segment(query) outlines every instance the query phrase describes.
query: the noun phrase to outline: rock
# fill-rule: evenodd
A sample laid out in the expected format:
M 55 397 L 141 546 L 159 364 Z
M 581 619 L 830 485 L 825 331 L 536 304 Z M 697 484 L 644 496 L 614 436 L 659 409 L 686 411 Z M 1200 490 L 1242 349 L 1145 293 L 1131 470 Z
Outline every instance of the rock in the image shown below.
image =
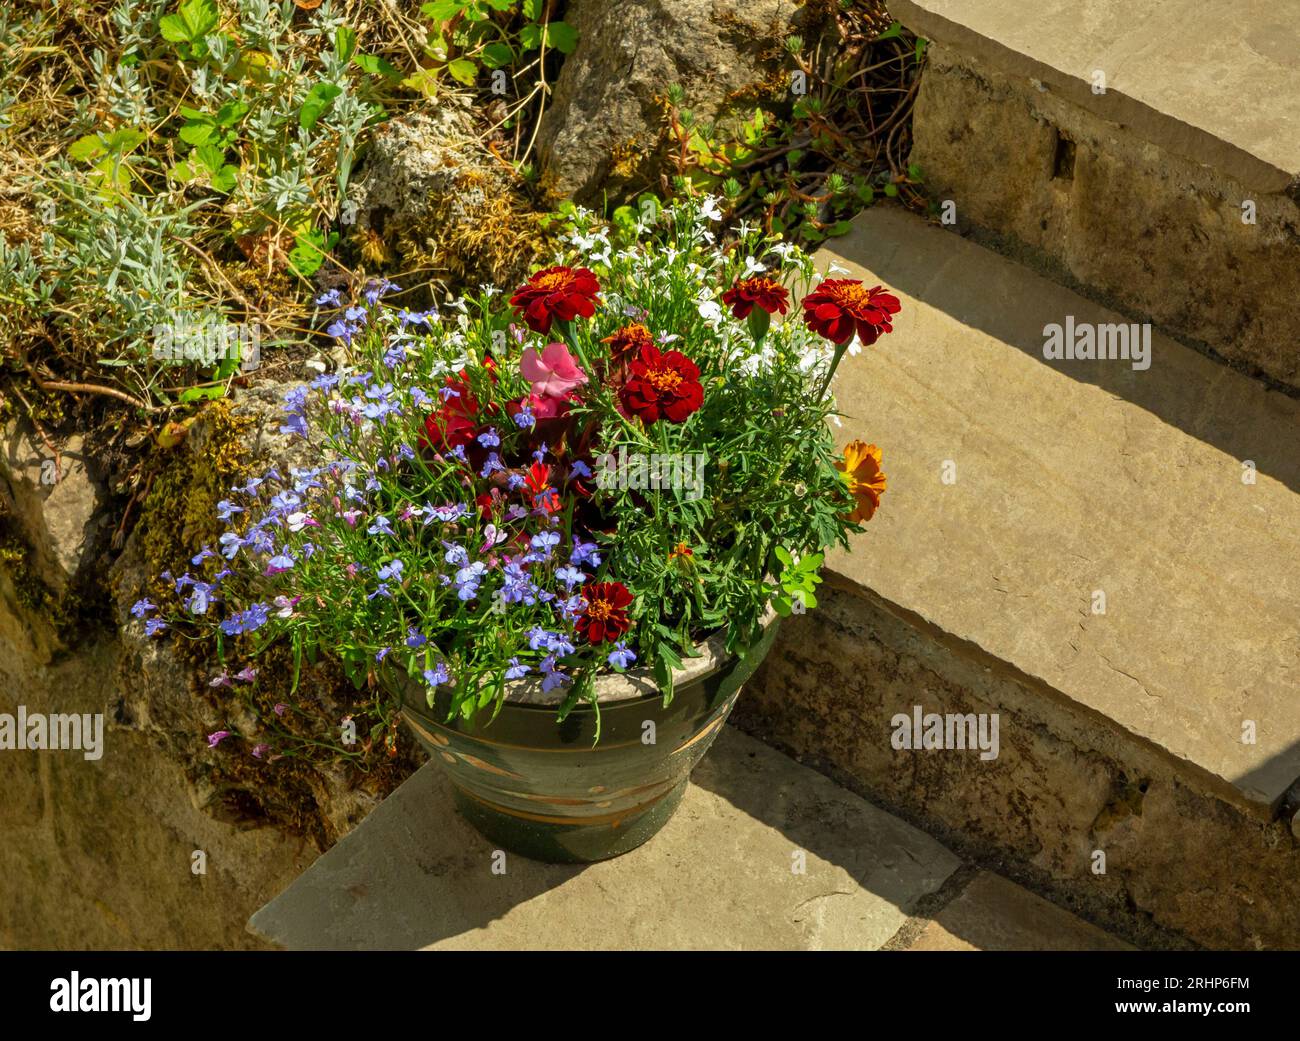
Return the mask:
M 104 497 L 102 487 L 88 469 L 83 440 L 78 434 L 66 438 L 56 459 L 38 435 L 14 422 L 3 430 L 3 443 L 0 447 L 0 514 L 8 513 L 31 552 L 26 563 L 31 573 L 57 595 L 64 593 L 93 553 L 97 537 L 108 520 L 96 515 Z
M 783 39 L 793 32 L 802 32 L 815 16 L 791 0 L 754 0 L 750 3 L 716 0 L 573 0 L 564 19 L 579 30 L 578 44 L 564 64 L 538 135 L 544 182 L 550 190 L 584 203 L 599 202 L 604 188 L 613 198 L 658 185 L 664 155 L 659 139 L 664 110 L 661 101 L 670 86 L 682 86 L 686 105 L 702 123 L 714 120 L 725 126 L 733 117 L 748 117 L 757 103 L 789 100 L 789 63 L 784 54 Z
M 524 276 L 542 242 L 536 216 L 513 169 L 484 146 L 467 100 L 451 97 L 434 110 L 414 113 L 387 123 L 377 130 L 361 174 L 349 193 L 356 220 L 357 245 L 365 259 L 384 263 L 396 260 L 429 268 L 446 278 L 470 284 L 485 282 L 506 285 Z

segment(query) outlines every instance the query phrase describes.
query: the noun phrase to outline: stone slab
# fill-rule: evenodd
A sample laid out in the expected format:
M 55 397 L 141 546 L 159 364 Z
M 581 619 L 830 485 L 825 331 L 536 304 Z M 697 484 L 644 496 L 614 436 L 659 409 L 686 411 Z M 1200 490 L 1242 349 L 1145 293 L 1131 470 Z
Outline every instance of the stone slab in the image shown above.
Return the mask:
M 444 776 L 433 763 L 422 768 L 292 885 L 253 916 L 249 928 L 267 940 L 292 949 L 587 950 L 646 949 L 878 949 L 896 933 L 920 898 L 938 889 L 960 864 L 953 854 L 929 837 L 756 740 L 727 727 L 697 770 L 678 813 L 650 843 L 619 858 L 587 866 L 547 865 L 506 854 L 504 874 L 493 874 L 493 847 L 456 814 Z M 804 852 L 805 873 L 794 872 L 797 850 Z
M 1042 350 L 1046 323 L 1114 323 L 1124 319 L 992 253 L 896 209 L 877 207 L 858 217 L 850 234 L 819 254 L 819 268 L 836 263 L 856 277 L 893 287 L 903 301 L 892 335 L 843 364 L 835 389 L 844 415 L 840 438 L 880 443 L 889 485 L 880 511 L 851 549 L 828 556 L 829 568 L 1018 670 L 1050 695 L 1064 696 L 1125 740 L 1143 741 L 1172 760 L 1185 778 L 1264 817 L 1272 816 L 1300 768 L 1300 405 L 1166 338 L 1153 335 L 1150 369 L 1135 371 L 1127 361 L 1045 361 Z M 1255 484 L 1243 483 L 1245 461 L 1254 465 Z M 1104 614 L 1093 613 L 1098 590 L 1105 595 Z M 955 482 L 943 482 L 947 463 L 955 465 Z
M 1007 71 L 1027 76 L 1168 149 L 1220 169 L 1262 193 L 1283 191 L 1300 176 L 1300 22 L 1293 3 L 1274 0 L 1242 0 L 1231 8 L 1231 16 L 1206 22 L 1206 7 L 1195 0 L 1158 0 L 1136 4 L 1128 0 L 1035 0 L 1030 4 L 1006 0 L 891 0 L 890 11 L 916 33 L 992 60 Z M 1105 94 L 1094 93 L 1094 71 L 1105 72 Z
M 1130 945 L 1004 878 L 982 870 L 956 898 L 935 915 L 906 949 L 910 951 L 1118 951 L 1135 949 Z

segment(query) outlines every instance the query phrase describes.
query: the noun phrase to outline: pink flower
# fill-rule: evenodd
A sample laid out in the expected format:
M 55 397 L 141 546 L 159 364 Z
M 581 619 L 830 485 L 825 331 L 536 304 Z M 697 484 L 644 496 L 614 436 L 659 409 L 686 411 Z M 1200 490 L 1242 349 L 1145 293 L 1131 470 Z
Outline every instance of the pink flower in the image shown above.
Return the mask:
M 521 373 L 532 385 L 532 394 L 560 399 L 588 381 L 588 377 L 578 366 L 563 343 L 551 341 L 539 356 L 534 347 L 524 349 L 520 365 Z
M 258 743 L 252 750 L 252 754 L 255 758 L 262 759 L 270 750 L 270 746 L 265 743 Z
M 529 395 L 529 407 L 536 419 L 542 420 L 556 418 L 567 413 L 569 398 L 565 396 L 550 397 L 534 392 Z
M 207 739 L 210 748 L 215 748 L 226 738 L 230 736 L 230 731 L 218 730 L 208 735 Z

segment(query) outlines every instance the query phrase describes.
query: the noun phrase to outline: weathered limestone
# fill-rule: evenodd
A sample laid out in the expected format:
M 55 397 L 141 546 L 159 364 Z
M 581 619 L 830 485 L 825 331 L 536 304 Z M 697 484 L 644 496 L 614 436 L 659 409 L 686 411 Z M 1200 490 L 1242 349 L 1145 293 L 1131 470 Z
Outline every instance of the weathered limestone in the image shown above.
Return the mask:
M 112 639 L 93 638 L 53 664 L 34 662 L 0 634 L 0 707 L 7 712 L 22 704 L 35 713 L 104 713 L 103 755 L 88 762 L 80 751 L 0 751 L 0 790 L 6 794 L 0 820 L 4 838 L 0 845 L 0 948 L 104 949 L 243 948 L 257 943 L 239 928 L 241 908 L 249 911 L 300 872 L 317 855 L 314 848 L 274 827 L 236 827 L 203 809 L 179 761 L 165 746 L 161 729 L 133 716 L 119 677 L 122 651 Z M 170 693 L 177 698 L 191 698 L 183 685 Z
M 670 85 L 681 85 L 685 94 L 684 105 L 703 123 L 749 118 L 757 103 L 790 99 L 782 39 L 794 31 L 809 32 L 809 11 L 790 0 L 757 0 L 746 2 L 704 0 L 572 0 L 564 18 L 580 31 L 577 47 L 563 65 L 538 136 L 545 184 L 552 190 L 586 204 L 600 204 L 604 192 L 616 199 L 636 190 L 658 190 L 663 154 L 658 142 L 664 113 L 662 102 Z
M 511 285 L 525 275 L 541 245 L 536 213 L 521 191 L 521 183 L 507 162 L 485 146 L 468 99 L 449 94 L 432 109 L 413 112 L 378 127 L 358 178 L 348 191 L 356 229 L 356 243 L 367 263 L 426 267 L 454 283 Z
M 904 302 L 893 333 L 846 364 L 835 389 L 845 417 L 841 436 L 881 443 L 890 484 L 881 510 L 850 553 L 828 558 L 843 590 L 791 625 L 738 709 L 738 720 L 799 753 L 817 756 L 885 801 L 1014 860 L 1087 905 L 1121 914 L 1128 900 L 1157 923 L 1214 946 L 1300 945 L 1300 863 L 1287 822 L 1277 819 L 1300 772 L 1300 559 L 1300 405 L 1158 335 L 1146 371 L 1124 361 L 1044 361 L 1046 323 L 1118 321 L 1115 315 L 992 254 L 899 212 L 875 209 L 823 259 L 896 289 Z M 1000 756 L 989 763 L 965 751 L 895 751 L 889 720 L 919 704 L 926 712 L 1001 713 Z M 1106 875 L 1093 874 L 1097 850 L 1106 854 Z
M 1244 370 L 1300 387 L 1300 193 L 1300 40 L 1296 26 L 1265 0 L 1248 3 L 1213 33 L 1204 33 L 1200 5 L 1180 0 L 1137 11 L 1117 0 L 1049 1 L 1031 7 L 967 0 L 902 0 L 891 7 L 909 28 L 932 40 L 914 111 L 912 155 L 937 201 L 952 203 L 955 225 L 1077 287 L 1086 294 L 1153 322 L 1183 341 L 1206 347 Z
M 170 642 L 147 638 L 128 610 L 150 578 L 138 526 L 107 575 L 90 576 L 111 584 L 112 617 L 77 632 L 60 635 L 47 617 L 24 602 L 10 572 L 0 567 L 0 712 L 104 714 L 103 757 L 87 762 L 80 751 L 0 751 L 0 894 L 0 948 L 233 948 L 259 945 L 242 927 L 249 914 L 296 877 L 320 853 L 316 842 L 230 811 L 222 799 L 233 786 L 214 777 L 203 735 L 236 719 L 244 710 L 235 704 L 215 704 L 196 690 L 206 680 L 177 657 Z M 10 436 L 8 460 L 32 458 L 21 467 L 0 465 L 0 489 L 11 490 L 42 581 L 68 581 L 86 571 L 81 531 L 111 530 L 112 519 L 88 490 L 69 495 L 74 487 L 91 488 L 74 442 L 63 447 L 63 479 L 52 485 L 40 484 L 41 462 L 50 455 Z M 283 386 L 261 383 L 241 393 L 233 408 L 248 423 L 243 444 L 251 455 L 287 468 L 316 462 L 313 446 L 281 435 Z M 308 775 L 323 844 L 354 826 L 382 799 L 383 792 L 359 787 L 340 769 L 323 769 Z M 176 452 L 202 462 L 220 450 L 207 417 L 197 420 Z M 196 851 L 202 853 L 203 872 L 194 873 Z M 259 785 L 275 784 L 273 767 Z
M 0 433 L 0 515 L 8 515 L 30 550 L 30 558 L 25 562 L 35 578 L 60 595 L 65 593 L 97 546 L 106 519 L 96 514 L 104 499 L 102 488 L 88 468 L 83 439 L 75 435 L 64 440 L 57 457 L 29 427 L 12 421 Z

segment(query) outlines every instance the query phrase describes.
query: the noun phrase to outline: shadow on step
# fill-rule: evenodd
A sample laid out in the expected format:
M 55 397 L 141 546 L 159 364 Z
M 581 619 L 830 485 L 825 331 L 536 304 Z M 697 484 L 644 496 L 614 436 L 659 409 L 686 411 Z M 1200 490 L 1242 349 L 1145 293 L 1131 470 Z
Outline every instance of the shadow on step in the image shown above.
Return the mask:
M 415 773 L 354 831 L 251 919 L 253 931 L 289 949 L 414 950 L 480 930 L 543 894 L 560 887 L 583 872 L 584 866 L 528 863 L 525 870 L 513 870 L 508 860 L 494 859 L 495 847 L 456 813 L 448 780 L 432 763 Z
M 1150 332 L 1149 368 L 1135 369 L 1131 360 L 1049 360 L 1044 357 L 1047 325 L 1059 325 L 1063 337 L 1068 330 L 1105 326 L 1107 337 L 1132 334 L 1135 327 L 1129 320 L 964 239 L 896 211 L 869 212 L 845 238 L 834 243 L 834 252 L 862 265 L 880 281 L 1034 358 L 1040 363 L 1143 408 L 1169 424 L 1239 460 L 1253 460 L 1256 470 L 1300 492 L 1300 402 L 1274 390 L 1162 335 Z

